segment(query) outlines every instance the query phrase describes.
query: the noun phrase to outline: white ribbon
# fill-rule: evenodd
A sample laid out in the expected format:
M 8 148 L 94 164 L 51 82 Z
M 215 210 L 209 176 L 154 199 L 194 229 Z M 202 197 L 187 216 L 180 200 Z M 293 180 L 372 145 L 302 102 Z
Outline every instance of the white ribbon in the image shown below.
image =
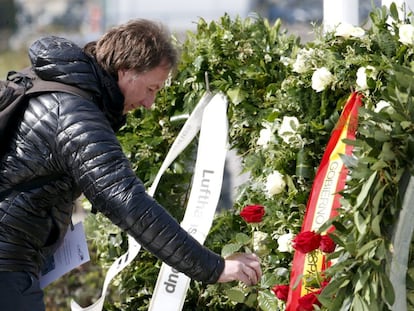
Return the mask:
M 107 290 L 107 289 L 112 279 L 119 273 L 127 266 L 128 266 L 137 255 L 141 247 L 135 240 L 135 239 L 128 235 L 128 241 L 129 247 L 127 252 L 119 257 L 111 266 L 108 270 L 105 279 L 102 291 L 102 294 L 96 302 L 89 306 L 84 308 L 80 307 L 72 298 L 71 302 L 71 311 L 102 311 Z
M 201 155 L 200 151 L 203 148 L 202 152 L 210 157 L 212 152 L 223 155 L 222 164 L 217 163 L 216 173 L 219 166 L 221 167 L 221 179 L 217 182 L 211 183 L 211 187 L 218 188 L 218 197 L 220 195 L 224 163 L 227 149 L 227 102 L 224 95 L 220 93 L 214 96 L 208 90 L 200 100 L 181 130 L 168 153 L 152 185 L 148 190 L 148 194 L 153 196 L 161 177 L 165 171 L 176 158 L 188 145 L 198 133 L 205 119 L 204 114 L 208 111 L 210 125 L 208 126 L 210 134 L 203 129 L 204 134 L 200 133 L 200 141 L 194 181 L 196 180 L 198 159 Z M 117 259 L 108 270 L 105 279 L 101 295 L 95 303 L 85 308 L 80 307 L 73 299 L 71 302 L 71 311 L 100 311 L 103 309 L 104 301 L 108 287 L 113 278 L 134 260 L 140 250 L 141 246 L 135 239 L 128 235 L 128 251 Z M 211 223 L 202 225 L 198 224 L 193 229 L 197 231 L 194 236 L 199 242 L 203 242 L 211 226 Z M 213 138 L 213 144 L 207 148 L 203 147 L 202 136 Z M 222 132 L 217 132 L 216 127 L 216 119 L 225 119 L 225 127 L 221 127 Z M 183 222 L 186 227 L 194 226 L 187 210 Z M 186 285 L 181 283 L 176 286 L 184 286 L 180 291 L 184 297 L 179 297 L 180 301 L 185 300 L 185 294 L 189 283 L 189 279 Z M 218 136 L 225 137 L 225 142 L 224 147 L 218 143 Z M 210 197 L 209 202 L 213 202 L 217 194 L 215 193 Z M 213 217 L 218 198 L 213 210 L 209 212 Z M 205 178 L 215 179 L 219 176 L 205 176 Z M 163 264 L 160 273 L 160 277 L 165 269 Z M 206 107 L 213 106 L 217 108 L 206 109 Z M 189 206 L 192 199 L 190 193 Z M 175 310 L 181 310 L 182 306 L 182 302 L 180 308 Z M 218 157 L 214 156 L 215 160 Z
M 220 196 L 222 184 L 224 167 L 227 150 L 227 136 L 228 130 L 227 113 L 227 101 L 223 94 L 219 94 L 215 95 L 204 111 L 200 133 L 200 139 L 197 154 L 196 166 L 189 199 L 184 218 L 181 224 L 182 227 L 199 242 L 203 244 L 212 224 L 218 201 Z M 152 299 L 150 303 L 149 311 L 182 310 L 187 290 L 191 279 L 167 265 L 163 262 L 158 278 Z

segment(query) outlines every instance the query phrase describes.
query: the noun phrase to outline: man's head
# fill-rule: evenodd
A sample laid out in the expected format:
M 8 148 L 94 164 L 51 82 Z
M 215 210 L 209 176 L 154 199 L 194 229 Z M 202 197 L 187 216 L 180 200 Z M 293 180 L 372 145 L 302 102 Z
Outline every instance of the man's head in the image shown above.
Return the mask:
M 143 19 L 138 19 L 113 28 L 107 32 L 96 42 L 95 51 L 95 56 L 97 61 L 108 73 L 117 78 L 119 70 L 131 70 L 137 73 L 141 73 L 149 71 L 161 65 L 165 66 L 171 70 L 176 66 L 178 57 L 177 52 L 171 41 L 171 36 L 168 30 L 161 24 L 151 21 Z
M 155 98 L 158 91 L 163 87 L 168 75 L 177 64 L 178 58 L 177 51 L 173 45 L 169 31 L 161 24 L 151 21 L 143 19 L 137 19 L 111 29 L 107 32 L 97 41 L 87 45 L 85 49 L 88 53 L 93 54 L 100 66 L 117 80 L 120 88 L 124 96 L 124 113 L 130 111 L 140 106 L 150 108 Z

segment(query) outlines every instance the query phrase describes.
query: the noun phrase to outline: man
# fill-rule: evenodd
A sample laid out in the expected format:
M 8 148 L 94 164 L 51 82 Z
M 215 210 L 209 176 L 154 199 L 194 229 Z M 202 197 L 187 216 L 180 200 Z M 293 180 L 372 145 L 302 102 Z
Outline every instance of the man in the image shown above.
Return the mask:
M 149 108 L 177 61 L 177 54 L 171 43 L 169 33 L 161 26 L 147 20 L 135 20 L 110 30 L 96 42 L 89 43 L 82 49 L 69 41 L 58 37 L 45 37 L 35 42 L 28 51 L 34 72 L 42 79 L 56 81 L 76 86 L 90 93 L 91 99 L 60 92 L 51 92 L 31 98 L 0 164 L 0 193 L 7 193 L 0 201 L 0 304 L 3 311 L 44 310 L 43 293 L 39 286 L 38 276 L 45 259 L 53 253 L 62 240 L 71 221 L 73 202 L 82 192 L 88 199 L 95 210 L 103 214 L 137 240 L 142 246 L 172 267 L 199 281 L 210 283 L 238 280 L 250 285 L 257 283 L 261 276 L 259 260 L 254 254 L 238 254 L 225 259 L 205 248 L 189 235 L 158 203 L 148 196 L 142 183 L 135 175 L 114 134 L 124 123 L 126 113 L 140 106 Z

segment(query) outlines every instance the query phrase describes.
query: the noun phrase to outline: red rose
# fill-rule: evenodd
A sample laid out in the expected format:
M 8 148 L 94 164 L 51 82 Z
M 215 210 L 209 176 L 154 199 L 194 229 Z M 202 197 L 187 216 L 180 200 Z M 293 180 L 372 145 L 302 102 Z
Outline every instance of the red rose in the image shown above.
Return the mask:
M 292 240 L 293 244 L 293 246 L 296 250 L 301 252 L 304 253 L 308 253 L 319 248 L 321 239 L 321 235 L 316 233 L 312 231 L 306 231 L 300 233 Z
M 335 243 L 329 235 L 323 235 L 322 237 L 321 235 L 320 247 L 319 247 L 321 251 L 327 253 L 331 253 L 335 251 L 336 245 Z
M 289 287 L 288 285 L 276 285 L 272 287 L 272 291 L 278 299 L 279 299 L 286 302 L 288 297 Z
M 261 222 L 263 217 L 265 213 L 264 207 L 260 205 L 246 205 L 240 213 L 240 216 L 248 223 L 257 223 Z
M 303 296 L 298 299 L 298 305 L 296 309 L 296 311 L 313 311 L 314 309 L 314 305 L 322 306 L 320 305 L 322 304 L 318 301 L 317 296 L 321 291 L 319 289 L 318 291 L 307 294 Z

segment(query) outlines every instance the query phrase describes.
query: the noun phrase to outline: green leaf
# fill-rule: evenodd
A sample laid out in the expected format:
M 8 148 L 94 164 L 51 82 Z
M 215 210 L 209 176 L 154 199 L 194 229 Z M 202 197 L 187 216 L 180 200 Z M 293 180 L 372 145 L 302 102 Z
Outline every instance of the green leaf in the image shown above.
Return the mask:
M 389 161 L 395 159 L 395 154 L 392 150 L 392 144 L 388 142 L 387 142 L 383 144 L 382 150 L 380 156 L 378 157 L 384 161 Z
M 399 18 L 399 14 L 396 3 L 392 2 L 389 9 L 390 9 L 390 15 L 394 20 L 398 20 Z
M 243 244 L 237 243 L 231 243 L 223 246 L 221 253 L 222 256 L 225 257 L 229 256 L 239 251 Z
M 230 300 L 239 303 L 243 303 L 245 299 L 245 295 L 243 291 L 240 289 L 236 287 L 232 287 L 234 288 L 227 289 L 226 292 L 227 295 Z
M 373 185 L 375 180 L 376 180 L 377 172 L 374 172 L 363 185 L 361 189 L 361 191 L 358 195 L 355 207 L 354 208 L 356 209 L 363 205 L 362 204 L 369 196 L 370 191 L 372 186 Z
M 367 222 L 363 217 L 357 210 L 355 213 L 354 211 L 354 220 L 356 227 L 358 231 L 361 235 L 365 235 L 367 226 Z
M 247 235 L 243 233 L 237 233 L 235 237 L 236 242 L 239 244 L 246 244 L 250 242 L 250 237 Z
M 370 277 L 370 271 L 359 271 L 358 277 L 354 287 L 354 292 L 356 293 L 360 291 L 365 286 L 367 281 Z
M 350 310 L 349 307 L 350 303 L 349 298 L 349 287 L 347 287 L 349 280 L 345 280 L 347 277 L 341 277 L 340 279 L 336 279 L 331 281 L 323 290 L 321 294 L 320 294 L 318 298 L 321 303 L 326 307 L 326 310 L 342 310 L 346 311 Z M 335 297 L 335 299 L 332 298 Z
M 393 286 L 388 276 L 383 273 L 380 273 L 380 277 L 382 290 L 381 291 L 381 295 L 385 302 L 390 306 L 394 304 L 395 299 L 395 295 Z
M 361 247 L 359 249 L 357 253 L 357 257 L 363 256 L 365 254 L 369 252 L 371 252 L 371 254 L 369 254 L 369 257 L 372 257 L 373 253 L 372 253 L 373 251 L 376 247 L 378 243 L 378 240 L 376 239 L 371 241 L 370 241 L 365 244 Z
M 384 211 L 383 210 L 380 214 L 376 215 L 371 224 L 371 229 L 374 234 L 378 237 L 381 237 L 382 235 L 381 228 L 380 224 L 381 225 L 382 216 Z
M 410 128 L 412 126 L 412 122 L 410 121 L 402 121 L 400 124 L 402 128 L 402 129 L 406 130 Z
M 382 187 L 376 192 L 374 197 L 372 201 L 373 211 L 372 211 L 374 215 L 378 214 L 379 209 L 380 207 L 380 203 L 382 202 L 384 194 L 384 192 L 387 187 L 387 185 L 385 185 Z M 381 214 L 382 214 L 386 211 L 384 209 Z
M 388 255 L 387 248 L 386 248 L 384 240 L 382 239 L 378 245 L 375 254 L 376 258 L 384 258 Z
M 374 163 L 372 164 L 371 169 L 377 171 L 385 168 L 389 166 L 389 164 L 385 161 L 383 159 L 379 159 Z M 381 153 L 381 158 L 383 158 L 382 154 Z
M 382 130 L 377 130 L 376 132 L 375 130 L 374 136 L 375 140 L 376 140 L 380 142 L 386 142 L 390 140 L 390 135 L 384 131 Z
M 250 293 L 247 297 L 245 301 L 244 300 L 244 304 L 248 306 L 249 307 L 253 307 L 257 305 L 257 299 L 258 295 L 255 293 Z
M 278 309 L 277 302 L 277 298 L 271 292 L 267 291 L 260 291 L 258 297 L 258 304 L 262 311 L 277 311 Z
M 359 295 L 355 295 L 353 301 L 352 306 L 352 310 L 365 311 L 371 311 L 369 307 L 366 303 Z
M 260 282 L 261 286 L 261 287 L 266 288 L 270 288 L 277 284 L 278 279 L 275 274 L 271 273 L 265 273 L 262 277 Z
M 234 89 L 229 89 L 227 92 L 227 94 L 234 105 L 238 105 L 239 104 L 244 100 L 246 96 L 243 91 L 239 88 L 232 88 Z

